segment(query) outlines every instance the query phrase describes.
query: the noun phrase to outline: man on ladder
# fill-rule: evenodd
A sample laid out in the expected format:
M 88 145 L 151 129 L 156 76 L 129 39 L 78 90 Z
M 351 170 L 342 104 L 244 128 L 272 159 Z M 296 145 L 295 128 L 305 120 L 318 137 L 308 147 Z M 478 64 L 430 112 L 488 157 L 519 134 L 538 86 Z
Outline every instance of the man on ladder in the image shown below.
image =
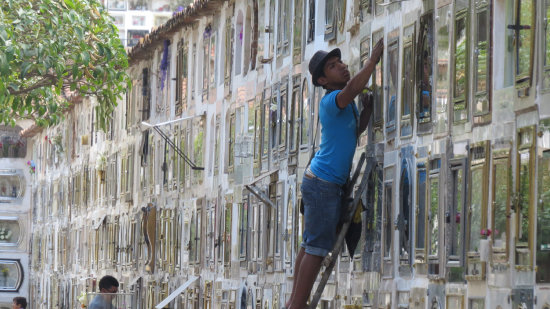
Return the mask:
M 380 40 L 372 50 L 371 58 L 358 74 L 351 78 L 347 65 L 341 61 L 341 51 L 337 48 L 329 52 L 319 51 L 314 54 L 309 63 L 309 70 L 312 76 L 312 81 L 315 86 L 321 86 L 327 90 L 319 105 L 319 116 L 322 127 L 320 149 L 311 160 L 304 173 L 301 189 L 304 206 L 305 226 L 301 248 L 296 259 L 294 272 L 295 276 L 292 293 L 286 304 L 287 309 L 306 309 L 308 299 L 324 258 L 335 245 L 338 224 L 340 220 L 344 186 L 349 176 L 358 138 L 366 128 L 374 106 L 364 106 L 360 116 L 353 99 L 363 91 L 373 71 L 383 52 L 383 40 Z

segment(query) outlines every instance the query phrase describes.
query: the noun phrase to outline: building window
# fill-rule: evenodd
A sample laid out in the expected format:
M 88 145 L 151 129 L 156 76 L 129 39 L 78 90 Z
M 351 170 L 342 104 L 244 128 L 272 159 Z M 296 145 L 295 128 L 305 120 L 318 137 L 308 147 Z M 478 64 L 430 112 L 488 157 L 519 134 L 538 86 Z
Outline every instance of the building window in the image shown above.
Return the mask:
M 414 59 L 415 24 L 411 24 L 403 29 L 403 61 L 401 107 L 401 136 L 403 137 L 412 135 L 412 116 L 414 113 L 414 90 L 415 86 L 414 65 Z
M 420 21 L 419 35 L 418 39 L 417 48 L 418 53 L 416 54 L 417 60 L 417 67 L 416 67 L 418 91 L 417 96 L 417 112 L 418 118 L 417 120 L 419 124 L 430 123 L 431 121 L 433 88 L 433 24 L 433 11 L 429 11 L 429 12 L 421 16 Z
M 531 84 L 531 80 L 533 67 L 532 66 L 533 58 L 532 51 L 534 44 L 534 35 L 535 5 L 533 0 L 516 0 L 515 5 L 515 12 L 514 16 L 515 20 L 515 24 L 507 27 L 514 30 L 515 44 L 515 77 L 516 87 L 519 89 L 528 88 Z
M 108 0 L 108 9 L 111 10 L 126 10 L 126 0 Z
M 22 284 L 24 275 L 22 266 L 19 260 L 4 259 L 0 259 L 0 268 L 2 272 L 3 276 L 3 280 L 0 280 L 0 292 L 18 292 Z
M 289 54 L 290 21 L 291 15 L 290 0 L 278 0 L 278 25 L 277 34 L 278 32 L 277 41 L 277 55 L 281 55 L 285 56 Z
M 279 137 L 280 129 L 279 123 L 281 115 L 280 113 L 281 107 L 279 106 L 278 97 L 280 94 L 280 90 L 281 84 L 277 83 L 272 86 L 271 97 L 270 96 L 269 118 L 269 137 L 271 149 L 274 153 L 277 148 L 278 142 L 277 138 Z

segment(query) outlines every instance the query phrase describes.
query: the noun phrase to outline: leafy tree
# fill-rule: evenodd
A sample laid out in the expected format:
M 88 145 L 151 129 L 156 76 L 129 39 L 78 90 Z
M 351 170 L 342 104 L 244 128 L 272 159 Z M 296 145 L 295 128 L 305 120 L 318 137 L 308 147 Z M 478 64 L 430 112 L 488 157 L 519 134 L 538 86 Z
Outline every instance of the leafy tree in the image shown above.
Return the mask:
M 117 101 L 131 84 L 125 70 L 128 66 L 127 55 L 118 37 L 118 30 L 112 25 L 112 19 L 97 0 L 2 0 L 0 6 L 0 123 L 10 124 L 14 125 L 17 119 L 31 119 L 41 126 L 56 124 L 70 105 L 68 97 L 75 95 L 82 96 L 94 96 L 97 100 L 97 120 L 101 128 L 106 127 Z

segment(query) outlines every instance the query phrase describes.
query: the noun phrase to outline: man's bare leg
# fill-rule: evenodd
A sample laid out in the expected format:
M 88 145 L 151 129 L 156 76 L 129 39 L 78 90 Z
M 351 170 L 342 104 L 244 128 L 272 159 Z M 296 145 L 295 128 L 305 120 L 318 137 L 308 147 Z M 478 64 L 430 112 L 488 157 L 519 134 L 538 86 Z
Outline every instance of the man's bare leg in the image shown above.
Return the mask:
M 293 293 L 292 302 L 290 306 L 291 309 L 302 309 L 306 308 L 308 299 L 310 295 L 313 286 L 318 274 L 321 267 L 322 262 L 324 258 L 320 256 L 311 255 L 305 252 L 299 267 L 300 272 L 297 277 L 297 279 L 293 285 L 297 288 Z
M 305 249 L 301 247 L 299 252 L 296 258 L 294 271 L 294 275 L 293 286 L 290 298 L 289 299 L 285 304 L 285 308 L 289 308 L 291 304 L 295 294 L 298 278 L 300 269 L 300 265 L 302 260 L 305 253 Z

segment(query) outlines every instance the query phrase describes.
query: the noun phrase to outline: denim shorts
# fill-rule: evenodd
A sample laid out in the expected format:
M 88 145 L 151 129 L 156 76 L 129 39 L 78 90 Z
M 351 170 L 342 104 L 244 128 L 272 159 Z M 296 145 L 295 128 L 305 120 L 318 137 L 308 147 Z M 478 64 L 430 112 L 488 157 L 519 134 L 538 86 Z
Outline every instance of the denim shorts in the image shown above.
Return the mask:
M 323 180 L 317 177 L 311 178 L 304 175 L 301 187 L 302 197 L 304 205 L 305 227 L 303 235 L 303 241 L 301 245 L 305 250 L 305 252 L 312 255 L 325 257 L 331 251 L 336 240 L 336 232 L 340 217 L 343 191 L 340 185 Z

